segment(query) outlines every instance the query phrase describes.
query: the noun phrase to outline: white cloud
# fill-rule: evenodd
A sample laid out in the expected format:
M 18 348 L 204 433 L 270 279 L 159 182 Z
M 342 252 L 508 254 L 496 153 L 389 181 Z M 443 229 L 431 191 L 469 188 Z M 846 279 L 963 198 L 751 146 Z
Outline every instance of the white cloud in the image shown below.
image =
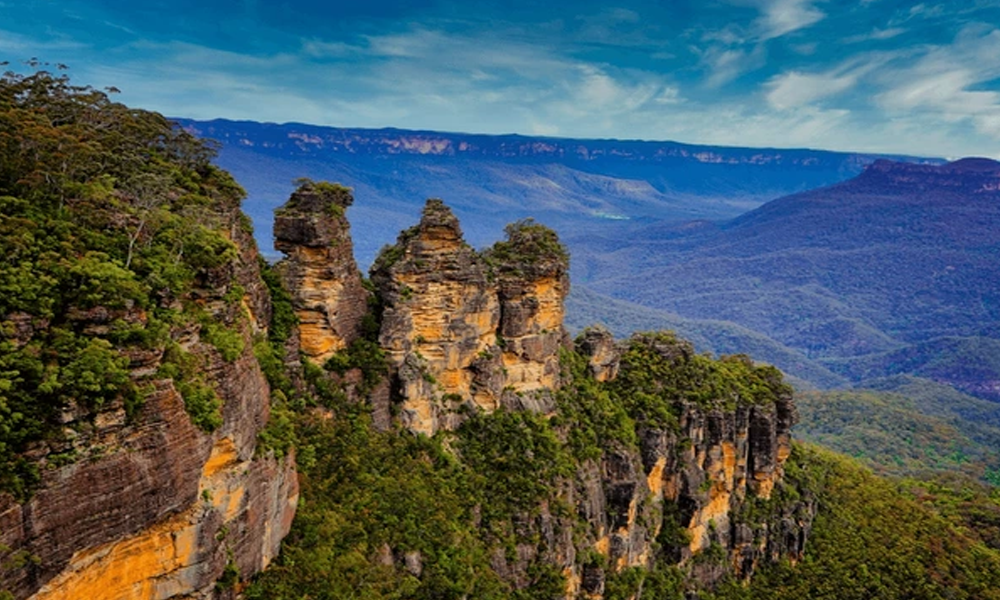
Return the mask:
M 979 25 L 972 25 L 963 30 L 952 45 L 933 48 L 912 66 L 897 70 L 883 77 L 884 91 L 877 96 L 878 103 L 891 114 L 908 113 L 921 113 L 939 118 L 946 122 L 970 122 L 981 132 L 1000 140 L 1000 91 L 976 88 L 1000 78 L 1000 29 L 987 29 Z
M 664 88 L 654 97 L 654 102 L 661 105 L 679 104 L 685 101 L 681 96 L 678 88 L 669 86 Z
M 766 63 L 766 42 L 805 28 L 825 18 L 826 14 L 815 7 L 816 0 L 728 0 L 732 5 L 751 6 L 759 11 L 760 16 L 746 27 L 732 24 L 718 30 L 703 32 L 700 37 L 701 41 L 711 44 L 704 48 L 692 48 L 701 58 L 701 64 L 710 71 L 705 83 L 710 88 L 719 87 L 747 73 L 762 68 Z M 815 51 L 815 46 L 807 43 L 796 47 L 801 54 L 808 55 Z
M 792 71 L 772 78 L 766 85 L 770 89 L 766 97 L 769 104 L 774 107 L 781 110 L 798 107 L 810 104 L 818 100 L 841 93 L 853 87 L 858 81 L 857 75 L 853 74 L 834 75 L 826 73 L 822 74 L 811 74 Z
M 48 53 L 54 53 L 66 51 L 77 51 L 89 47 L 80 42 L 60 36 L 56 36 L 51 39 L 42 41 L 5 30 L 0 30 L 0 51 L 14 54 L 18 59 L 27 59 L 26 52 L 32 55 L 46 53 L 45 57 L 39 57 L 48 60 L 52 58 Z
M 762 40 L 773 39 L 810 26 L 827 17 L 825 13 L 817 9 L 813 0 L 760 0 L 758 6 L 763 15 L 755 23 L 759 31 L 759 35 Z
M 821 100 L 839 95 L 857 86 L 863 78 L 898 57 L 898 52 L 870 53 L 851 58 L 827 71 L 815 72 L 790 71 L 774 76 L 763 85 L 767 90 L 766 99 L 771 107 L 781 110 L 809 105 Z
M 701 52 L 701 63 L 708 68 L 709 74 L 705 81 L 706 85 L 711 88 L 715 88 L 725 84 L 737 78 L 746 73 L 762 67 L 766 64 L 766 51 L 762 43 L 748 49 L 718 46 L 709 47 Z
M 883 29 L 877 28 L 866 34 L 860 34 L 844 38 L 841 42 L 845 44 L 853 44 L 868 41 L 878 41 L 890 39 L 906 33 L 907 29 L 899 27 L 891 27 Z
M 328 42 L 315 39 L 302 41 L 302 52 L 308 56 L 315 58 L 340 58 L 358 54 L 359 49 L 357 46 L 353 46 L 344 42 Z
M 546 136 L 555 136 L 559 134 L 559 127 L 555 125 L 534 121 L 530 121 L 529 130 L 533 135 Z

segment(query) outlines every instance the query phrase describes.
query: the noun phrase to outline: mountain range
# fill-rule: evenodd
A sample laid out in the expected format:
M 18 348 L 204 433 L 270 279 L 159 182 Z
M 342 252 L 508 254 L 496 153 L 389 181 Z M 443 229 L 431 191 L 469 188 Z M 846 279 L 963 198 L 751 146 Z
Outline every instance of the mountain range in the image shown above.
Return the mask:
M 493 242 L 505 223 L 531 216 L 563 233 L 602 232 L 623 225 L 731 219 L 774 198 L 838 182 L 860 173 L 865 166 L 880 158 L 939 163 L 935 160 L 819 151 L 701 146 L 669 142 L 564 139 L 513 135 L 497 136 L 388 129 L 345 129 L 293 123 L 282 125 L 244 121 L 175 119 L 187 131 L 220 142 L 219 165 L 231 172 L 250 194 L 244 208 L 254 220 L 263 253 L 273 255 L 271 215 L 293 189 L 297 178 L 336 181 L 353 188 L 358 201 L 354 209 L 358 231 L 356 251 L 360 265 L 370 265 L 381 245 L 389 243 L 428 197 L 442 197 L 466 224 L 466 237 L 477 248 Z
M 336 181 L 355 189 L 356 256 L 363 269 L 404 225 L 425 197 L 443 197 L 466 225 L 466 238 L 476 247 L 492 243 L 504 224 L 531 216 L 559 230 L 571 253 L 574 287 L 569 299 L 567 323 L 572 331 L 600 321 L 620 335 L 667 326 L 693 339 L 699 349 L 722 353 L 745 352 L 783 368 L 801 387 L 843 387 L 899 373 L 927 377 L 984 398 L 999 399 L 1000 370 L 993 359 L 998 342 L 998 220 L 997 163 L 982 158 L 944 164 L 944 160 L 817 151 L 711 147 L 667 142 L 562 139 L 519 136 L 493 136 L 391 129 L 371 130 L 217 120 L 202 122 L 180 119 L 187 131 L 219 141 L 218 162 L 249 190 L 244 207 L 254 220 L 263 254 L 273 253 L 270 215 L 300 177 Z
M 998 399 L 997 340 L 1000 336 L 1000 197 L 1000 163 L 984 159 L 967 159 L 939 166 L 877 161 L 858 176 L 843 183 L 778 199 L 733 220 L 685 228 L 652 226 L 635 232 L 625 241 L 619 238 L 598 240 L 591 236 L 584 257 L 588 286 L 599 293 L 696 319 L 731 321 L 774 340 L 816 364 L 853 381 L 903 373 L 923 375 L 985 398 Z

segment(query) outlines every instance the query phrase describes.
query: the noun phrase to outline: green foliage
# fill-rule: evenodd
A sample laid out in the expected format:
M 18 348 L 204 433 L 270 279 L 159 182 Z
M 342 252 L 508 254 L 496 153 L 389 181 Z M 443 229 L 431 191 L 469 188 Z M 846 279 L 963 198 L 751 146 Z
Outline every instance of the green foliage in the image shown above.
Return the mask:
M 901 494 L 892 483 L 877 477 L 846 458 L 808 446 L 795 445 L 785 476 L 789 484 L 811 492 L 819 499 L 819 512 L 814 522 L 803 560 L 794 566 L 786 561 L 756 574 L 747 589 L 735 585 L 717 595 L 721 598 L 774 599 L 827 598 L 841 600 L 921 598 L 931 600 L 950 598 L 986 600 L 1000 598 L 1000 553 L 965 535 L 945 518 Z
M 178 392 L 184 400 L 186 410 L 195 425 L 207 432 L 215 431 L 222 423 L 221 401 L 213 387 L 205 382 L 203 372 L 204 362 L 195 355 L 188 352 L 175 343 L 169 343 L 165 351 L 158 375 L 165 378 L 172 378 Z
M 67 266 L 66 278 L 63 284 L 67 287 L 64 301 L 73 306 L 84 309 L 100 306 L 107 308 L 123 308 L 134 303 L 144 304 L 147 300 L 146 294 L 133 272 L 123 268 L 111 260 L 108 254 L 101 252 L 88 252 L 85 256 L 74 258 Z
M 229 590 L 234 588 L 240 581 L 240 571 L 234 560 L 230 557 L 226 564 L 222 573 L 216 583 L 216 590 Z
M 66 400 L 74 399 L 95 409 L 100 408 L 105 402 L 123 395 L 130 401 L 126 405 L 133 405 L 137 400 L 138 392 L 130 377 L 129 360 L 114 350 L 110 342 L 97 338 L 88 339 L 76 337 L 73 341 L 81 347 L 75 352 L 70 348 L 65 348 L 72 353 L 72 359 L 60 369 L 59 375 L 55 380 L 49 379 L 39 387 L 45 391 L 58 390 Z
M 932 509 L 950 522 L 965 535 L 981 542 L 993 549 L 1000 551 L 1000 489 L 974 480 L 963 475 L 943 473 L 929 479 L 920 479 L 908 478 L 901 481 L 899 486 L 903 493 L 925 506 Z
M 224 325 L 212 319 L 206 315 L 202 315 L 201 321 L 201 338 L 216 349 L 224 360 L 231 363 L 244 353 L 245 347 L 244 335 L 238 330 Z
M 625 406 L 631 417 L 651 426 L 676 429 L 678 403 L 689 402 L 705 408 L 720 408 L 731 411 L 738 405 L 770 405 L 782 397 L 791 397 L 791 387 L 784 383 L 780 371 L 769 365 L 757 366 L 745 355 L 723 356 L 716 360 L 708 356 L 695 354 L 689 343 L 677 339 L 671 332 L 638 334 L 634 335 L 621 358 L 620 374 L 611 385 L 612 395 Z
M 294 424 L 295 413 L 290 407 L 286 396 L 280 391 L 272 391 L 269 420 L 258 436 L 256 451 L 260 455 L 272 451 L 275 457 L 280 459 L 289 454 L 298 443 L 298 438 Z
M 636 423 L 629 415 L 622 404 L 613 397 L 608 387 L 598 382 L 587 373 L 586 358 L 576 352 L 562 351 L 560 355 L 564 385 L 555 393 L 559 412 L 556 423 L 565 427 L 568 444 L 577 460 L 598 459 L 605 450 L 614 446 L 633 448 L 637 447 Z
M 138 412 L 147 383 L 133 378 L 129 357 L 136 352 L 164 349 L 174 330 L 199 320 L 198 310 L 179 302 L 211 272 L 218 278 L 237 257 L 237 248 L 228 238 L 228 228 L 235 219 L 243 192 L 230 177 L 210 164 L 214 149 L 155 113 L 133 109 L 111 101 L 103 92 L 71 84 L 66 76 L 41 71 L 26 76 L 7 71 L 0 78 L 0 256 L 5 257 L 0 267 L 0 491 L 10 491 L 24 499 L 36 477 L 34 467 L 20 455 L 31 443 L 60 438 L 63 428 L 57 416 L 72 403 L 94 411 L 121 401 L 130 417 Z M 168 370 L 196 421 L 206 430 L 218 426 L 219 399 L 209 384 L 194 376 L 195 369 L 173 365 Z M 204 337 L 230 361 L 241 351 L 242 338 L 220 322 L 203 326 Z
M 347 396 L 343 388 L 335 384 L 327 375 L 324 369 L 316 365 L 304 357 L 302 361 L 303 376 L 312 394 L 313 403 L 329 408 L 341 408 L 346 404 Z
M 324 210 L 330 216 L 341 219 L 344 215 L 344 209 L 350 206 L 353 202 L 352 188 L 336 183 L 324 181 L 314 181 L 303 176 L 294 181 L 297 188 L 295 194 L 303 194 L 319 196 L 325 201 Z M 295 205 L 286 208 L 294 209 Z
M 362 392 L 369 391 L 382 379 L 389 373 L 385 353 L 377 343 L 368 339 L 360 338 L 355 340 L 346 348 L 334 354 L 325 364 L 324 368 L 342 375 L 353 369 L 360 369 L 363 375 L 364 387 Z
M 1000 466 L 1000 428 L 989 424 L 990 411 L 1000 413 L 1000 408 L 973 398 L 962 399 L 960 394 L 950 390 L 951 394 L 938 395 L 933 392 L 943 386 L 918 387 L 910 383 L 907 393 L 917 394 L 931 392 L 927 397 L 914 400 L 909 396 L 896 393 L 861 390 L 800 393 L 796 398 L 801 420 L 795 431 L 804 439 L 855 457 L 882 475 L 926 475 L 945 472 L 962 472 L 970 476 L 982 479 Z M 975 420 L 962 418 L 963 407 L 970 411 Z
M 552 493 L 552 485 L 561 477 L 569 477 L 573 472 L 572 463 L 547 419 L 532 412 L 499 410 L 491 414 L 478 414 L 473 416 L 458 429 L 455 447 L 463 462 L 477 482 L 480 493 L 476 498 L 482 502 L 482 517 L 486 528 L 495 527 L 511 515 L 534 510 L 542 499 Z
M 381 248 L 370 270 L 372 274 L 389 271 L 404 255 L 407 243 L 417 235 L 419 231 L 419 226 L 415 226 L 401 232 L 399 235 L 395 244 L 387 244 Z
M 509 224 L 504 228 L 508 239 L 496 243 L 482 254 L 488 264 L 501 273 L 522 274 L 531 269 L 542 266 L 557 265 L 567 268 L 569 261 L 568 251 L 561 243 L 555 231 L 528 218 Z
M 316 450 L 310 467 L 299 469 L 304 500 L 278 560 L 246 590 L 249 599 L 311 598 L 332 599 L 347 597 L 375 599 L 389 598 L 456 599 L 470 597 L 498 600 L 512 597 L 509 585 L 501 581 L 489 566 L 488 552 L 473 524 L 474 502 L 468 471 L 439 446 L 438 441 L 391 432 L 381 433 L 374 431 L 364 410 L 344 404 L 333 419 L 299 414 L 296 423 L 299 438 Z M 397 555 L 419 551 L 423 569 L 419 580 L 400 567 L 384 566 L 377 557 L 387 549 Z
M 801 351 L 793 349 L 762 333 L 730 321 L 688 318 L 666 310 L 656 309 L 596 293 L 586 286 L 574 283 L 566 302 L 567 315 L 565 325 L 572 332 L 579 331 L 595 323 L 601 323 L 619 337 L 627 337 L 636 331 L 657 330 L 669 330 L 692 342 L 698 351 L 719 354 L 746 353 L 756 360 L 777 366 L 790 378 L 804 382 L 804 387 L 832 388 L 846 385 L 849 379 L 834 373 Z
M 279 275 L 273 267 L 261 258 L 260 263 L 260 270 L 262 278 L 266 285 L 270 295 L 272 304 L 272 316 L 268 333 L 270 341 L 281 345 L 288 340 L 298 322 L 292 302 L 292 297 L 283 284 Z

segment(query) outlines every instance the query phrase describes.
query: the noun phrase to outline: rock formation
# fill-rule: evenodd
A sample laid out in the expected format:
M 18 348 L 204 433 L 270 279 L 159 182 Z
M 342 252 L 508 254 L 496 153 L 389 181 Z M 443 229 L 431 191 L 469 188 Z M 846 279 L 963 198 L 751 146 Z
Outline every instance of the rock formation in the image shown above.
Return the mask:
M 566 335 L 563 325 L 565 313 L 564 303 L 569 291 L 568 257 L 554 232 L 529 220 L 512 224 L 507 227 L 507 240 L 499 242 L 487 251 L 486 258 L 495 271 L 501 310 L 499 333 L 507 384 L 516 393 L 532 392 L 544 389 L 553 390 L 558 387 L 559 379 L 558 348 L 564 343 Z
M 248 576 L 260 571 L 277 555 L 282 538 L 289 531 L 299 495 L 293 456 L 278 458 L 259 451 L 257 437 L 269 418 L 269 389 L 252 351 L 251 336 L 269 321 L 270 301 L 261 280 L 256 249 L 249 233 L 236 226 L 230 228 L 240 257 L 209 274 L 191 294 L 213 321 L 238 330 L 243 350 L 230 361 L 204 339 L 197 326 L 171 331 L 171 338 L 200 364 L 201 372 L 222 400 L 221 425 L 208 434 L 193 424 L 172 378 L 155 378 L 139 413 L 129 419 L 120 400 L 94 413 L 71 404 L 61 416 L 66 439 L 38 444 L 31 456 L 40 465 L 41 482 L 24 504 L 0 493 L 0 590 L 9 590 L 15 598 L 112 600 L 129 599 L 206 598 L 216 593 L 216 583 L 226 572 Z M 133 377 L 146 378 L 156 373 L 163 361 L 162 351 L 132 356 Z M 93 321 L 83 329 L 106 327 L 112 315 L 95 309 L 79 316 Z M 243 292 L 243 298 L 227 298 L 235 289 Z M 76 457 L 68 465 L 58 459 L 67 455 Z M 131 318 L 141 320 L 147 317 L 137 311 Z
M 300 352 L 320 366 L 337 351 L 345 348 L 359 336 L 362 319 L 367 307 L 367 298 L 353 254 L 353 247 L 345 211 L 354 202 L 350 189 L 335 185 L 307 183 L 299 188 L 284 205 L 276 211 L 274 230 L 276 248 L 288 256 L 279 266 L 288 289 L 292 291 L 294 305 L 299 324 Z
M 797 417 L 788 391 L 767 402 L 754 402 L 746 397 L 729 406 L 720 398 L 707 403 L 678 399 L 673 406 L 678 420 L 671 426 L 640 425 L 638 447 L 605 452 L 601 459 L 584 465 L 578 473 L 572 501 L 587 526 L 583 547 L 544 535 L 554 528 L 545 526 L 541 517 L 532 524 L 545 541 L 543 545 L 561 549 L 553 552 L 568 580 L 567 597 L 601 598 L 606 575 L 631 567 L 652 567 L 658 552 L 664 554 L 670 564 L 690 565 L 690 577 L 707 586 L 730 574 L 747 579 L 762 564 L 788 557 L 795 561 L 802 556 L 816 507 L 811 499 L 770 501 L 769 508 L 755 513 L 751 507 L 770 500 L 791 450 L 790 429 Z M 648 348 L 665 364 L 682 368 L 695 354 L 688 343 L 640 333 L 623 346 Z M 620 356 L 622 350 L 608 348 L 608 333 L 591 329 L 578 338 L 577 350 L 590 359 L 590 366 L 605 364 L 609 355 Z M 604 558 L 599 563 L 580 559 L 580 553 L 587 549 Z M 520 565 L 507 565 L 508 572 L 526 568 L 527 561 Z M 616 376 L 600 370 L 614 386 Z M 626 365 L 621 377 L 631 377 Z
M 547 410 L 552 404 L 543 398 L 558 386 L 558 349 L 566 334 L 563 328 L 564 300 L 569 289 L 567 259 L 553 231 L 532 223 L 517 224 L 508 229 L 509 239 L 481 255 L 464 242 L 458 220 L 440 200 L 428 200 L 419 225 L 402 233 L 395 245 L 384 249 L 371 271 L 383 309 L 379 341 L 388 354 L 402 408 L 404 424 L 412 430 L 430 435 L 441 429 L 451 429 L 460 421 L 459 408 L 468 403 L 489 412 L 503 405 Z
M 495 572 L 516 585 L 527 585 L 529 566 L 538 559 L 560 566 L 568 582 L 567 596 L 602 597 L 605 576 L 630 567 L 651 567 L 658 553 L 668 553 L 671 563 L 690 566 L 690 575 L 708 586 L 728 573 L 748 578 L 760 563 L 801 556 L 815 508 L 809 501 L 786 503 L 756 515 L 749 507 L 771 497 L 790 451 L 790 428 L 796 418 L 789 391 L 764 368 L 762 376 L 748 359 L 735 359 L 749 376 L 766 378 L 758 384 L 777 395 L 763 400 L 744 397 L 747 392 L 723 392 L 696 402 L 681 394 L 672 404 L 673 425 L 640 425 L 638 446 L 605 451 L 600 459 L 581 464 L 575 485 L 564 486 L 565 498 L 587 526 L 583 534 L 573 518 L 553 515 L 546 507 L 514 526 L 527 538 L 542 541 L 519 544 L 513 556 L 500 551 L 490 560 Z M 400 422 L 409 430 L 429 435 L 458 428 L 469 409 L 489 412 L 500 408 L 554 412 L 553 394 L 561 384 L 559 350 L 567 344 L 563 324 L 563 302 L 568 290 L 568 259 L 553 232 L 528 220 L 508 226 L 507 239 L 478 254 L 464 242 L 458 220 L 440 200 L 429 200 L 418 225 L 402 233 L 395 245 L 385 248 L 371 271 L 382 313 L 379 341 L 387 356 Z M 691 346 L 670 336 L 642 335 L 618 344 L 608 331 L 593 327 L 579 337 L 576 351 L 584 357 L 588 374 L 603 386 L 631 385 L 637 370 L 654 369 L 682 372 L 700 363 Z M 655 365 L 623 364 L 623 352 L 640 348 Z M 603 557 L 601 564 L 583 560 L 586 552 Z M 655 388 L 666 384 L 653 379 L 643 384 Z M 412 556 L 399 567 L 412 570 Z M 714 560 L 693 560 L 710 554 Z
M 279 266 L 300 322 L 289 353 L 328 366 L 345 365 L 345 375 L 329 374 L 331 384 L 354 389 L 344 397 L 373 404 L 374 421 L 386 430 L 395 422 L 415 433 L 455 436 L 470 414 L 504 410 L 540 412 L 543 423 L 559 423 L 567 402 L 592 402 L 563 385 L 583 378 L 613 401 L 628 405 L 628 436 L 602 441 L 549 484 L 554 501 L 512 517 L 512 546 L 497 545 L 489 556 L 490 567 L 516 590 L 528 586 L 538 562 L 556 567 L 566 579 L 566 597 L 604 598 L 606 582 L 630 567 L 681 566 L 692 580 L 709 587 L 726 575 L 747 578 L 763 563 L 801 557 L 815 509 L 811 499 L 777 497 L 796 413 L 778 372 L 738 357 L 715 361 L 695 354 L 691 346 L 666 334 L 641 334 L 617 343 L 605 329 L 587 329 L 571 347 L 563 327 L 564 301 L 569 289 L 568 258 L 554 232 L 529 220 L 508 226 L 507 239 L 480 253 L 464 242 L 458 220 L 440 200 L 428 200 L 419 223 L 384 250 L 371 271 L 376 294 L 370 303 L 354 262 L 344 209 L 352 202 L 348 189 L 326 184 L 305 184 L 279 212 L 275 232 L 286 258 Z M 208 598 L 235 573 L 249 575 L 267 566 L 290 527 L 298 496 L 293 457 L 277 459 L 258 448 L 258 435 L 268 418 L 270 390 L 251 349 L 251 337 L 264 334 L 272 309 L 248 232 L 232 228 L 240 258 L 207 275 L 191 296 L 213 320 L 238 330 L 243 346 L 237 356 L 225 357 L 196 325 L 171 330 L 172 341 L 198 359 L 201 372 L 223 400 L 222 425 L 209 435 L 193 425 L 173 379 L 157 379 L 137 417 L 128 420 L 120 402 L 93 414 L 68 408 L 64 416 L 69 447 L 39 448 L 40 461 L 71 449 L 88 458 L 60 466 L 51 458 L 38 491 L 23 505 L 0 497 L 0 561 L 24 561 L 24 568 L 0 570 L 0 585 L 20 598 Z M 426 563 L 419 552 L 384 545 L 373 559 L 420 579 Z M 374 385 L 354 353 L 366 344 L 388 380 Z M 136 376 L 157 373 L 164 357 L 154 352 L 133 357 Z M 112 318 L 142 320 L 144 316 L 96 310 L 77 315 L 100 327 Z M 12 318 L 14 337 L 31 337 L 32 322 Z M 576 375 L 559 359 L 562 350 L 579 361 Z M 552 428 L 568 439 L 572 421 Z M 377 345 L 364 321 L 378 322 Z M 647 415 L 639 404 L 651 398 L 657 408 Z
M 578 350 L 584 355 L 588 357 L 588 373 L 601 383 L 612 380 L 618 375 L 620 356 L 620 351 L 611 332 L 605 328 L 599 326 L 588 328 L 581 333 L 577 343 Z

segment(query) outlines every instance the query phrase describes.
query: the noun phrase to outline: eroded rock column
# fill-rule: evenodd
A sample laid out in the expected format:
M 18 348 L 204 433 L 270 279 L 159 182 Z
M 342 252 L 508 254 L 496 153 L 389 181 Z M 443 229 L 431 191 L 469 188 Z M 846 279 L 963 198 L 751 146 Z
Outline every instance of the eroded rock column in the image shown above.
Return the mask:
M 350 189 L 334 184 L 308 183 L 301 186 L 276 213 L 274 229 L 276 248 L 288 256 L 278 264 L 287 288 L 291 292 L 295 311 L 299 319 L 300 352 L 317 364 L 322 364 L 336 352 L 346 347 L 360 336 L 361 323 L 367 309 L 368 294 L 363 286 L 354 256 L 349 224 L 345 217 L 345 211 L 354 202 Z
M 396 245 L 385 249 L 373 266 L 372 277 L 384 306 L 379 342 L 386 352 L 397 379 L 397 392 L 401 399 L 403 423 L 411 430 L 428 434 L 453 426 L 452 411 L 469 400 L 484 411 L 496 409 L 503 384 L 499 350 L 496 345 L 500 311 L 495 285 L 490 282 L 485 262 L 463 239 L 458 220 L 441 200 L 427 200 L 419 225 L 401 233 Z
M 506 372 L 505 386 L 517 394 L 556 389 L 560 372 L 558 351 L 566 336 L 563 326 L 565 314 L 565 299 L 569 292 L 568 256 L 553 230 L 529 220 L 510 224 L 506 230 L 507 240 L 496 244 L 484 254 L 496 273 L 501 311 L 499 339 L 503 352 L 503 364 Z

